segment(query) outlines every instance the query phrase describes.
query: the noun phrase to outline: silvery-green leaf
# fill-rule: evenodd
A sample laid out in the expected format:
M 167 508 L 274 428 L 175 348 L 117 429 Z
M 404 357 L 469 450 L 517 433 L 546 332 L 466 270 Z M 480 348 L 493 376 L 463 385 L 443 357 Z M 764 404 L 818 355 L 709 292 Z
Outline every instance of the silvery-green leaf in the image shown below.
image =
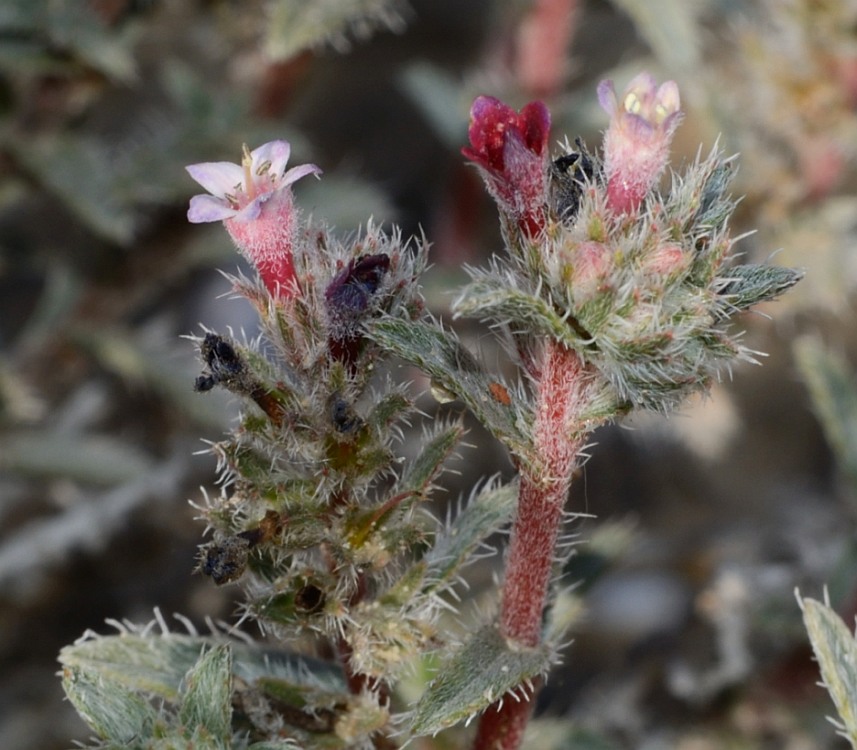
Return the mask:
M 824 347 L 818 338 L 804 336 L 794 344 L 796 360 L 811 397 L 814 411 L 820 420 L 827 439 L 836 456 L 838 466 L 849 479 L 853 487 L 857 487 L 857 387 L 853 371 L 843 357 Z
M 403 6 L 390 0 L 319 0 L 309 3 L 304 0 L 277 0 L 269 5 L 268 14 L 266 48 L 267 54 L 275 59 L 287 59 L 306 49 L 318 47 L 327 42 L 342 53 L 350 47 L 349 36 L 365 39 L 378 27 L 401 31 L 404 27 L 404 20 L 400 12 Z
M 413 322 L 387 318 L 373 323 L 367 334 L 379 345 L 420 368 L 445 390 L 455 394 L 467 405 L 478 419 L 522 461 L 532 460 L 528 421 L 529 411 L 509 395 L 509 390 L 486 374 L 479 363 L 451 331 L 444 330 L 438 325 L 427 322 Z
M 96 671 L 68 665 L 63 671 L 62 681 L 63 687 L 70 701 L 85 722 L 99 737 L 117 742 L 128 742 L 148 733 L 156 718 L 156 711 L 146 699 L 118 681 L 114 681 Z
M 804 621 L 821 674 L 823 682 L 841 718 L 840 734 L 849 740 L 853 748 L 857 748 L 857 641 L 840 617 L 827 605 L 809 598 L 799 599 L 802 608 Z
M 452 424 L 439 424 L 423 443 L 419 454 L 405 466 L 395 492 L 419 494 L 423 493 L 440 472 L 443 463 L 455 449 L 462 437 L 464 428 L 460 421 Z
M 475 280 L 465 287 L 454 305 L 456 316 L 472 316 L 504 323 L 550 337 L 577 351 L 584 351 L 589 342 L 574 327 L 571 321 L 565 318 L 543 298 L 518 288 L 512 283 L 495 274 L 474 270 L 470 272 Z
M 451 521 L 446 529 L 439 533 L 431 550 L 426 554 L 425 561 L 427 565 L 426 578 L 429 582 L 429 589 L 433 589 L 450 580 L 464 567 L 482 542 L 509 522 L 515 509 L 518 492 L 518 483 L 500 485 L 495 482 L 490 482 L 479 490 Z
M 803 270 L 760 264 L 748 264 L 730 267 L 719 281 L 718 293 L 732 310 L 743 310 L 761 302 L 774 299 L 796 284 L 804 275 Z
M 485 709 L 509 691 L 518 688 L 519 699 L 527 699 L 525 693 L 532 680 L 546 673 L 550 665 L 550 653 L 547 647 L 525 648 L 511 646 L 492 625 L 479 630 L 470 641 L 440 666 L 438 676 L 428 687 L 418 703 L 413 715 L 410 728 L 415 735 L 432 735 Z
M 210 735 L 210 741 L 221 743 L 224 747 L 228 746 L 231 735 L 232 697 L 232 653 L 229 645 L 224 643 L 205 650 L 194 665 L 185 676 L 183 682 L 183 693 L 179 715 L 181 722 L 187 727 L 204 727 Z

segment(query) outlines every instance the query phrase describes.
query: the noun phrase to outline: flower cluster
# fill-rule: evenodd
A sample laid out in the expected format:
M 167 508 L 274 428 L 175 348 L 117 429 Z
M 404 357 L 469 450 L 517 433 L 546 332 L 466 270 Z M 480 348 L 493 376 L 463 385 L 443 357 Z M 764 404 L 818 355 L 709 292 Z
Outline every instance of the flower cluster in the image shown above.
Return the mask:
M 212 535 L 201 551 L 198 570 L 218 585 L 238 582 L 247 588 L 246 612 L 284 639 L 299 638 L 334 658 L 335 685 L 320 691 L 310 672 L 284 679 L 267 676 L 246 688 L 236 685 L 233 703 L 246 709 L 255 734 L 299 741 L 302 746 L 367 747 L 371 733 L 390 730 L 389 689 L 417 655 L 436 649 L 443 641 L 435 623 L 442 605 L 441 594 L 454 585 L 460 568 L 507 516 L 511 506 L 509 491 L 489 484 L 474 496 L 473 509 L 482 509 L 477 520 L 462 518 L 465 529 L 429 524 L 417 511 L 464 433 L 460 421 L 438 423 L 427 433 L 412 462 L 399 461 L 394 452 L 401 425 L 416 409 L 402 386 L 374 382 L 375 362 L 384 353 L 369 335 L 372 322 L 382 319 L 410 327 L 423 313 L 417 282 L 426 264 L 426 244 L 403 242 L 398 231 L 387 234 L 371 222 L 361 233 L 342 242 L 321 225 L 308 225 L 295 207 L 290 185 L 305 175 L 321 173 L 313 164 L 286 169 L 290 148 L 277 140 L 245 153 L 242 165 L 223 163 L 191 165 L 187 171 L 211 193 L 192 198 L 188 217 L 193 222 L 222 221 L 243 254 L 256 266 L 261 283 L 235 277 L 234 290 L 252 301 L 260 313 L 266 357 L 256 347 L 210 331 L 198 341 L 204 368 L 194 387 L 201 392 L 220 386 L 239 396 L 246 405 L 238 430 L 212 447 L 220 463 L 223 493 L 200 509 Z M 283 712 L 284 694 L 295 703 Z M 431 543 L 447 552 L 433 557 Z
M 533 333 L 560 342 L 597 370 L 610 404 L 601 415 L 608 417 L 634 406 L 668 411 L 694 390 L 705 389 L 717 372 L 735 359 L 752 355 L 726 329 L 731 314 L 776 295 L 798 278 L 791 270 L 762 267 L 746 267 L 730 268 L 727 262 L 733 242 L 727 221 L 735 204 L 727 192 L 733 162 L 717 150 L 690 166 L 665 195 L 658 190 L 658 179 L 668 163 L 670 141 L 681 118 L 677 85 L 670 81 L 658 86 L 652 76 L 644 72 L 631 81 L 620 100 L 609 80 L 598 87 L 600 101 L 611 118 L 605 134 L 602 155 L 590 154 L 580 141 L 551 161 L 546 155 L 547 119 L 541 104 L 531 103 L 518 114 L 499 103 L 477 100 L 471 112 L 471 148 L 463 150 L 478 166 L 507 226 L 508 259 L 495 259 L 492 269 L 472 271 L 473 283 L 464 290 L 456 306 L 458 314 L 483 316 L 511 330 L 516 354 L 535 362 Z M 532 227 L 539 225 L 536 242 Z

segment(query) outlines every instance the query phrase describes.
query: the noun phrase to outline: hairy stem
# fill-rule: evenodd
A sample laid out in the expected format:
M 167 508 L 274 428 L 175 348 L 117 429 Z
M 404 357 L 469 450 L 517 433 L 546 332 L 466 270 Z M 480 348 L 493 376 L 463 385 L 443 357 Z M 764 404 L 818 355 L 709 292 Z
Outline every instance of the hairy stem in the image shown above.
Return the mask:
M 522 470 L 518 509 L 507 557 L 500 625 L 502 634 L 520 647 L 537 647 L 541 640 L 543 614 L 547 598 L 556 543 L 574 468 L 586 435 L 578 417 L 584 404 L 588 379 L 586 369 L 576 354 L 558 343 L 549 342 L 543 354 L 534 432 L 536 453 L 541 460 L 539 467 Z M 487 710 L 481 721 L 474 746 L 475 750 L 514 750 L 520 746 L 531 711 L 531 702 L 508 694 Z

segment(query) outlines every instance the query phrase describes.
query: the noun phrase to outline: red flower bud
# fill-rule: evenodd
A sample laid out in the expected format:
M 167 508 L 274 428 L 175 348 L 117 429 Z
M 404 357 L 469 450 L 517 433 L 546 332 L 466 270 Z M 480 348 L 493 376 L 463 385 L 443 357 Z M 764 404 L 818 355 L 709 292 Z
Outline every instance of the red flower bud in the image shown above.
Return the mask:
M 462 154 L 477 165 L 490 192 L 504 213 L 510 216 L 527 236 L 535 237 L 543 227 L 547 201 L 548 151 L 547 147 L 550 131 L 550 113 L 542 102 L 531 102 L 518 112 L 493 97 L 479 96 L 473 103 L 470 114 L 469 138 L 472 147 L 462 148 Z

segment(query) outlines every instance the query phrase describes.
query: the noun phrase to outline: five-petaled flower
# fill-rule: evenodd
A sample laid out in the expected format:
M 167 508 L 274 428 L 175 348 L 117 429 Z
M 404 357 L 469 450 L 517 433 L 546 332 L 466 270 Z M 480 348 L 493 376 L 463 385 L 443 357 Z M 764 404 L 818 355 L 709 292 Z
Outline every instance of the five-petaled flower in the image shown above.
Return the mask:
M 297 231 L 297 214 L 290 185 L 308 174 L 320 175 L 321 171 L 316 165 L 308 164 L 285 170 L 290 154 L 290 143 L 279 140 L 267 143 L 250 152 L 245 145 L 242 165 L 226 162 L 211 162 L 186 166 L 190 176 L 211 194 L 193 196 L 188 212 L 188 220 L 193 223 L 222 221 L 239 249 L 254 265 L 272 296 L 288 297 L 297 289 L 292 251 Z
M 610 123 L 604 139 L 604 172 L 607 182 L 608 205 L 617 213 L 627 213 L 635 211 L 658 179 L 668 161 L 670 141 L 681 119 L 679 89 L 674 81 L 667 81 L 658 87 L 655 78 L 645 71 L 632 79 L 619 102 L 612 80 L 602 81 L 597 88 L 600 105 L 610 116 Z
M 503 212 L 508 215 L 527 236 L 536 237 L 543 228 L 547 203 L 548 145 L 550 129 L 550 113 L 542 102 L 530 102 L 518 112 L 497 99 L 489 96 L 479 96 L 473 103 L 470 114 L 469 137 L 471 147 L 462 148 L 462 154 L 477 165 L 491 194 Z

